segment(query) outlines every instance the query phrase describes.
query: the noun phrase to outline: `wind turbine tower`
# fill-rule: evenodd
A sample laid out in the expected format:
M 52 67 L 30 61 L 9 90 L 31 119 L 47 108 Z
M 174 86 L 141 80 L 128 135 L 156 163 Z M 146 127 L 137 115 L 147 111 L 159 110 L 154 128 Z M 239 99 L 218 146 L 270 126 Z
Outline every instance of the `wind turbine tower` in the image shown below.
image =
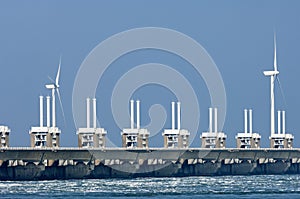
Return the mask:
M 51 139 L 50 146 L 59 146 L 59 138 L 61 131 L 57 126 L 56 128 L 56 105 L 55 92 L 57 93 L 61 107 L 63 115 L 64 118 L 64 114 L 61 99 L 59 89 L 59 83 L 61 64 L 61 57 L 60 59 L 58 69 L 55 81 L 51 84 L 47 84 L 44 86 L 48 89 L 51 89 L 52 93 L 52 127 L 49 128 L 49 139 L 50 141 Z
M 46 97 L 47 107 L 47 124 L 45 127 L 44 124 L 43 118 L 44 114 L 44 110 L 43 112 L 44 106 L 43 107 L 44 101 L 44 97 L 40 95 L 40 126 L 32 127 L 29 133 L 31 136 L 31 146 L 39 148 L 44 147 L 59 147 L 59 138 L 61 131 L 57 126 L 56 128 L 56 123 L 55 92 L 56 91 L 58 95 L 60 103 L 62 109 L 62 104 L 59 91 L 59 80 L 60 74 L 61 60 L 60 60 L 55 82 L 54 83 L 45 85 L 47 89 L 51 89 L 52 93 L 52 126 L 50 126 L 50 97 L 48 96 Z M 64 113 L 63 113 L 63 117 L 64 117 Z
M 279 111 L 278 114 L 278 131 L 279 132 L 275 133 L 275 92 L 274 94 L 275 88 L 275 81 L 279 73 L 277 65 L 277 54 L 276 41 L 276 37 L 274 33 L 274 56 L 273 69 L 275 70 L 269 71 L 265 71 L 263 72 L 265 76 L 269 76 L 270 78 L 270 128 L 271 134 L 269 138 L 271 142 L 271 148 L 291 148 L 293 143 L 292 143 L 294 138 L 293 135 L 285 133 L 285 112 L 283 111 L 284 112 Z M 281 112 L 283 116 L 281 121 Z M 282 121 L 283 125 L 280 125 Z M 283 129 L 280 128 L 283 127 Z

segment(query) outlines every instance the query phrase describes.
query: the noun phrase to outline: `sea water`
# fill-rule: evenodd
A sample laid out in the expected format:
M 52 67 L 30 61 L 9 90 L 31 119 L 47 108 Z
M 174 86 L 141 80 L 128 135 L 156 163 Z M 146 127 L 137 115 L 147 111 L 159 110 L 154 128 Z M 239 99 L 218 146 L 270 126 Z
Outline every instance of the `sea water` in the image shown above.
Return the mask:
M 34 181 L 0 181 L 0 198 L 32 198 L 98 198 L 155 198 L 159 199 L 164 198 L 226 198 L 287 198 L 300 198 L 300 175 L 262 175 L 260 176 L 227 176 L 205 177 L 187 177 L 165 178 L 145 178 L 123 179 L 93 179 L 71 180 Z

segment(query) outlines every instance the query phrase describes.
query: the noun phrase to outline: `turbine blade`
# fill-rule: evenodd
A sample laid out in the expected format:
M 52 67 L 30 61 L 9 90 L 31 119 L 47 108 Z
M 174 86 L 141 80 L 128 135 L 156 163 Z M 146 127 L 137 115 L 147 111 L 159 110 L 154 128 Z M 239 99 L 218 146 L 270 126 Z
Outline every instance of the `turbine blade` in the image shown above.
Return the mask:
M 54 85 L 55 83 L 55 82 L 49 75 L 48 78 Z
M 284 93 L 280 82 L 279 77 L 275 78 L 277 79 L 280 89 L 280 92 L 284 101 L 285 108 L 286 107 L 287 107 L 286 99 Z
M 274 71 L 277 71 L 277 57 L 276 42 L 276 34 L 274 31 Z
M 60 71 L 61 63 L 61 56 L 60 58 L 59 65 L 56 77 L 56 80 L 55 83 L 57 87 L 59 84 Z
M 62 113 L 62 114 L 64 121 L 65 127 L 66 125 L 66 121 L 64 112 L 63 105 L 61 99 L 60 93 L 58 88 L 56 88 L 56 90 L 58 97 L 61 109 Z

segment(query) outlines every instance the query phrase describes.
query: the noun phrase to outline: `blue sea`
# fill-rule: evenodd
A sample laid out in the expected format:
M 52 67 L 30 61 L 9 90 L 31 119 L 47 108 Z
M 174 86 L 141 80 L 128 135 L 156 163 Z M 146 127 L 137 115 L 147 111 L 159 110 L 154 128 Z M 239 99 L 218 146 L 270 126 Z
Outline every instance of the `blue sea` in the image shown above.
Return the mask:
M 229 176 L 207 177 L 191 177 L 169 178 L 146 178 L 124 179 L 95 179 L 73 180 L 34 181 L 0 181 L 0 199 L 13 198 L 74 198 L 154 198 L 158 199 L 165 198 L 217 198 L 269 198 L 300 198 L 300 175 L 272 175 L 262 176 Z

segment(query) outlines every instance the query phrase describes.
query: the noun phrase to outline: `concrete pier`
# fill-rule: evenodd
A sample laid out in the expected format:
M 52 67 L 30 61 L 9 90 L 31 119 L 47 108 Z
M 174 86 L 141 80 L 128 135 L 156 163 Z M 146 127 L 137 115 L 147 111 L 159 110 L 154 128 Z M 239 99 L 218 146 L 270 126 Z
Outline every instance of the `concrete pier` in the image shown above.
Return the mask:
M 201 149 L 197 148 L 183 149 L 168 149 L 160 148 L 138 149 L 109 148 L 103 149 L 61 148 L 60 148 L 0 148 L 0 180 L 40 180 L 63 179 L 102 178 L 120 178 L 143 177 L 184 176 L 203 176 L 226 175 L 255 175 L 282 174 L 300 174 L 300 149 Z

